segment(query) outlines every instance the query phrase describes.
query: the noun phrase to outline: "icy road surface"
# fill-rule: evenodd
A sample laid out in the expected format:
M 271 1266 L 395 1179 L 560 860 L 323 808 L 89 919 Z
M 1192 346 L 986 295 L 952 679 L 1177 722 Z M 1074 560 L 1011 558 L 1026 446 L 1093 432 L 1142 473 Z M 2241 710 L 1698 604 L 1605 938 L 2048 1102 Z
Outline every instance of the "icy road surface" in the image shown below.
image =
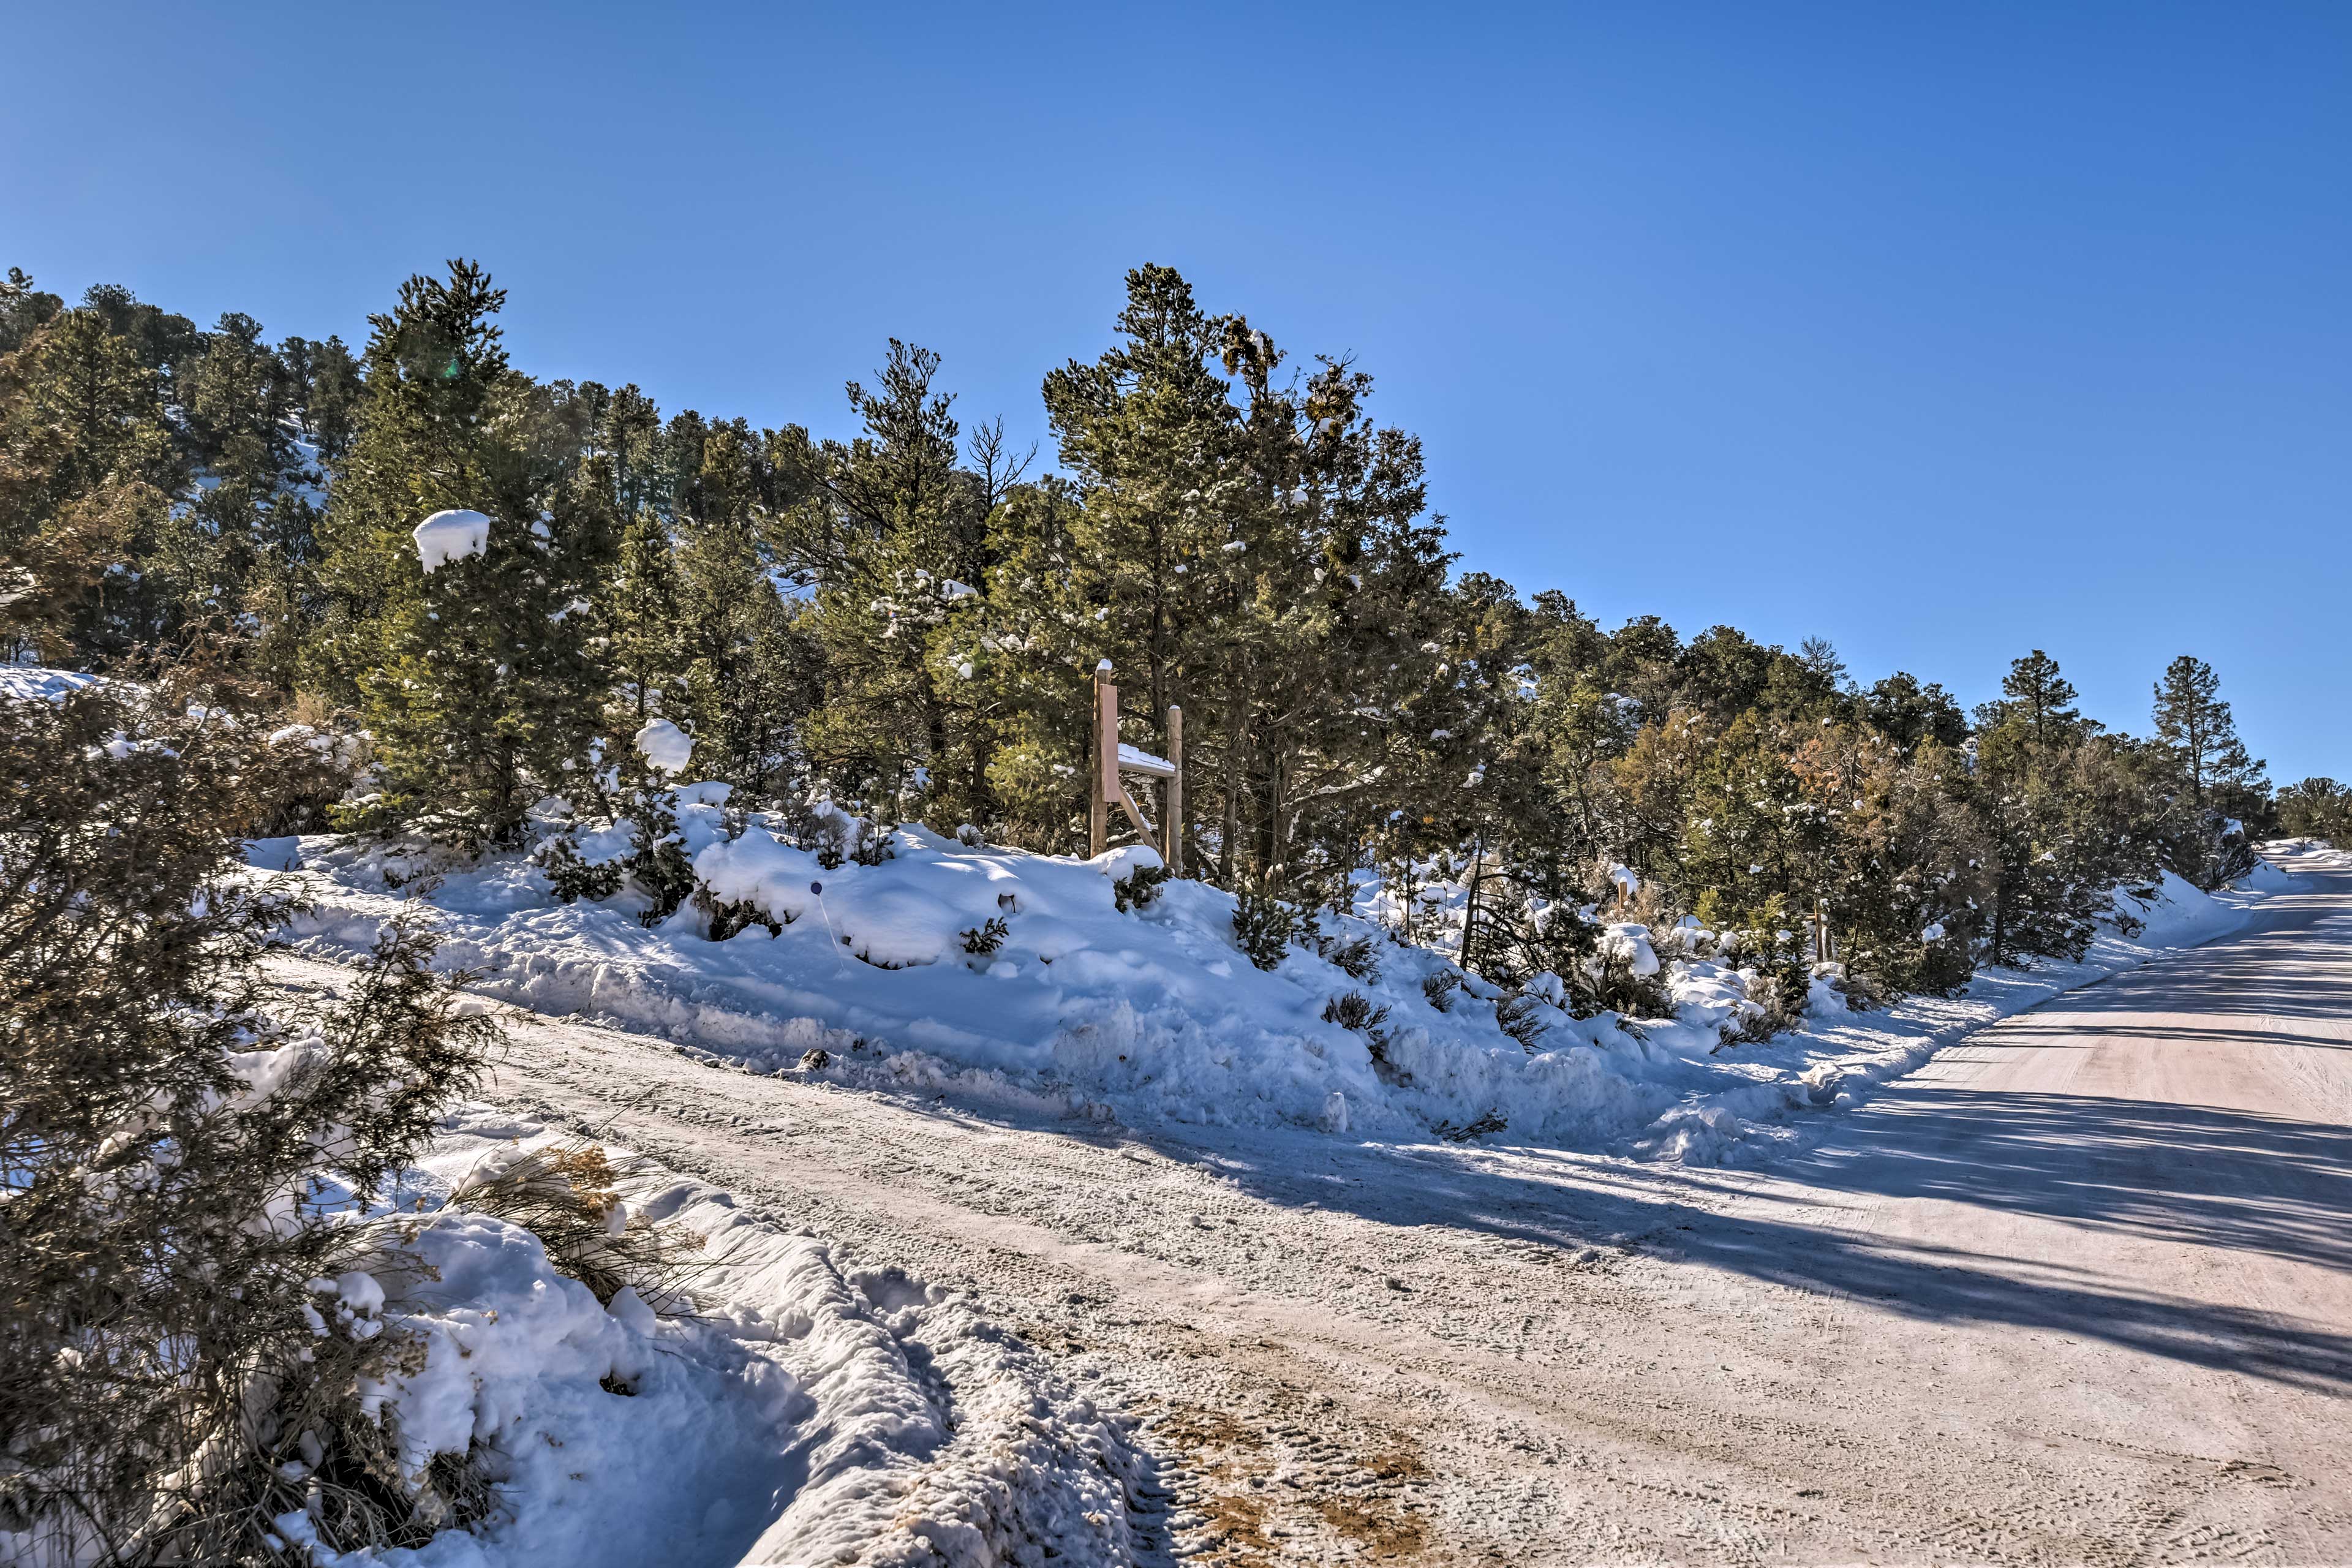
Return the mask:
M 2239 932 L 1993 1026 L 1852 1111 L 1823 1113 L 1820 1144 L 1766 1173 L 1710 1173 L 1534 1149 L 1371 1147 L 1313 1133 L 1145 1133 L 1066 1121 L 1028 1123 L 709 1065 L 661 1040 L 501 1010 L 514 1037 L 493 1097 L 547 1120 L 586 1124 L 771 1211 L 941 1283 L 978 1289 L 998 1319 L 1058 1356 L 1085 1391 L 1138 1415 L 1180 1492 L 1178 1547 L 1208 1563 L 1332 1563 L 2352 1561 L 2352 873 L 2289 861 L 2307 890 L 2275 897 Z M 328 979 L 332 966 L 293 959 L 289 974 Z

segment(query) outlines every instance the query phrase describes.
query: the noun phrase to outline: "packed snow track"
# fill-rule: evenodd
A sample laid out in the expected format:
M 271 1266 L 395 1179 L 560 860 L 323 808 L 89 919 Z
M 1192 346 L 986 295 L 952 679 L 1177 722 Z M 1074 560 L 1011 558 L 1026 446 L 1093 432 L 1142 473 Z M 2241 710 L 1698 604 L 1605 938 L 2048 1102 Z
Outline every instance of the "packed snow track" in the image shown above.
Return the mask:
M 2304 879 L 2231 935 L 1993 1026 L 1851 1110 L 1822 1112 L 1813 1147 L 1763 1173 L 1712 1172 L 1536 1149 L 1371 1146 L 1307 1131 L 1142 1131 L 873 1095 L 732 1068 L 659 1039 L 505 1010 L 514 1040 L 491 1096 L 518 1111 L 609 1135 L 766 1211 L 944 1285 L 967 1288 L 1096 1400 L 1134 1415 L 1176 1494 L 1176 1551 L 1205 1563 L 1980 1562 L 2352 1562 L 2352 874 L 2315 858 L 2287 863 Z M 289 979 L 331 983 L 333 965 L 286 959 Z

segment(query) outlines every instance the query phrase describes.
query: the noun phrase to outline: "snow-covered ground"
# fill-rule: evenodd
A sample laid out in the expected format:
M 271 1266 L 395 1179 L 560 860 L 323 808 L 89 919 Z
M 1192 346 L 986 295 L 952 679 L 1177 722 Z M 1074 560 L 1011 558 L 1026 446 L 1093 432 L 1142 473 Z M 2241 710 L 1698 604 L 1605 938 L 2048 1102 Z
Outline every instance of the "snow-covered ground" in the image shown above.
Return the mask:
M 2085 1045 L 2052 1037 L 2068 1004 L 1864 1093 L 1869 1104 L 1760 1119 L 1732 1146 L 1744 1161 L 1785 1141 L 1822 1147 L 1749 1171 L 1496 1139 L 1407 1142 L 1337 1137 L 1314 1126 L 1107 1125 L 1056 1111 L 870 1089 L 808 1072 L 770 1072 L 646 1034 L 503 1008 L 512 1044 L 485 1094 L 529 1119 L 593 1127 L 829 1239 L 845 1273 L 893 1264 L 973 1297 L 1101 1408 L 1130 1415 L 1169 1491 L 1175 1553 L 1201 1563 L 1722 1561 L 2085 1560 L 2117 1540 L 2176 1543 L 2160 1560 L 2222 1538 L 2265 1555 L 2257 1503 L 2311 1506 L 2326 1471 L 2287 1466 L 2255 1436 L 2153 1443 L 2131 1429 L 2148 1387 L 2210 1386 L 2214 1359 L 2294 1337 L 2277 1311 L 2198 1327 L 2182 1293 L 2246 1273 L 2248 1236 L 2278 1236 L 2308 1260 L 2314 1220 L 2278 1213 L 2266 1181 L 2223 1203 L 2169 1196 L 2276 1163 L 2326 1178 L 2327 1145 L 2269 1121 L 2255 1133 L 2209 1105 L 2122 1104 L 2107 1121 L 2097 1085 L 2070 1083 Z M 2252 915 L 2252 932 L 2149 973 L 2189 975 L 2228 949 L 2242 990 L 2253 965 L 2284 1071 L 2342 1029 L 2294 989 L 2340 952 L 2345 877 L 2330 871 L 2150 933 L 2178 940 Z M 2002 1245 L 1880 1245 L 1888 1164 L 1937 1203 L 2021 1215 L 2101 1208 L 2084 1245 L 2167 1259 L 2184 1236 L 2206 1240 L 2180 1279 L 2153 1295 L 2067 1258 L 2036 1264 Z M 1974 1113 L 1975 1149 L 1956 1163 L 1944 1095 L 2020 1042 L 2044 1059 L 2057 1089 Z M 2158 1353 L 2092 1391 L 2055 1380 L 2018 1426 L 2018 1367 L 2093 1365 L 2118 1342 Z M 2124 1152 L 2179 1146 L 2179 1181 L 2113 1177 Z M 2088 964 L 1975 999 L 1985 1014 L 2103 972 Z M 2230 994 L 2210 993 L 2210 1031 L 2251 1038 Z M 288 978 L 334 984 L 347 970 L 289 955 Z M 2251 1428 L 2273 1418 L 2278 1384 L 2248 1387 Z M 2181 1506 L 2222 1512 L 2230 1536 L 2179 1519 Z M 2207 1029 L 2189 1028 L 2180 1053 L 2210 1064 Z M 2103 987 L 2073 1026 L 2098 1030 Z M 2101 954 L 2125 964 L 2151 951 L 2108 946 Z
M 300 946 L 326 957 L 365 949 L 403 903 L 421 898 L 437 913 L 444 964 L 478 972 L 481 991 L 540 1012 L 650 1032 L 755 1069 L 1009 1110 L 1128 1123 L 1313 1127 L 1330 1134 L 1414 1144 L 1480 1126 L 1504 1142 L 1622 1149 L 1691 1163 L 1741 1163 L 1795 1137 L 1792 1113 L 1853 1101 L 1968 1032 L 2072 987 L 2229 930 L 2285 878 L 2265 864 L 2245 888 L 2212 899 L 2168 875 L 2137 938 L 2104 933 L 2083 963 L 1984 973 L 1958 998 L 1916 997 L 1887 1012 L 1850 1012 L 1820 986 L 1806 1030 L 1755 1045 L 1729 1037 L 1747 1003 L 1743 977 L 1695 945 L 1657 939 L 1676 1014 L 1665 1019 L 1574 1018 L 1548 1006 L 1535 1050 L 1502 1032 L 1496 992 L 1435 951 L 1392 942 L 1371 921 L 1329 921 L 1330 936 L 1370 938 L 1349 969 L 1301 945 L 1263 972 L 1235 944 L 1232 896 L 1196 881 L 1166 882 L 1148 907 L 1120 911 L 1114 884 L 1153 858 L 1135 848 L 1085 861 L 965 844 L 914 828 L 897 829 L 894 858 L 830 867 L 771 834 L 757 815 L 729 837 L 720 785 L 683 790 L 678 827 L 699 884 L 712 899 L 761 917 L 721 942 L 694 902 L 648 930 L 634 895 L 563 904 L 532 858 L 518 855 L 471 862 L 324 837 L 267 847 L 270 869 L 295 863 L 311 910 L 294 929 Z M 1352 991 L 1386 1016 L 1359 1031 L 1325 1019 L 1326 1008 Z M 1643 963 L 1660 963 L 1650 932 L 1619 926 L 1611 934 Z M 616 831 L 581 842 L 590 858 L 626 847 Z
M 898 1270 L 847 1265 L 828 1242 L 751 1216 L 730 1194 L 609 1147 L 628 1210 L 707 1238 L 687 1284 L 692 1312 L 658 1316 L 629 1289 L 604 1307 L 585 1286 L 557 1272 L 530 1230 L 437 1201 L 472 1174 L 555 1141 L 558 1133 L 485 1104 L 459 1106 L 401 1196 L 427 1205 L 409 1248 L 427 1269 L 405 1276 L 344 1276 L 339 1294 L 356 1320 L 396 1324 L 422 1337 L 423 1363 L 370 1392 L 395 1423 L 410 1464 L 473 1448 L 498 1481 L 491 1516 L 474 1531 L 446 1531 L 422 1548 L 341 1555 L 317 1543 L 303 1514 L 285 1515 L 278 1529 L 322 1564 L 467 1568 L 562 1563 L 571 1568 L 752 1563 L 988 1564 L 1041 1560 L 1127 1564 L 1160 1554 L 1148 1465 L 1120 1426 L 1075 1394 L 1046 1361 L 979 1311 L 969 1295 L 928 1286 Z
M 61 703 L 73 692 L 103 683 L 104 677 L 37 666 L 0 664 L 0 699 L 27 701 L 40 700 Z

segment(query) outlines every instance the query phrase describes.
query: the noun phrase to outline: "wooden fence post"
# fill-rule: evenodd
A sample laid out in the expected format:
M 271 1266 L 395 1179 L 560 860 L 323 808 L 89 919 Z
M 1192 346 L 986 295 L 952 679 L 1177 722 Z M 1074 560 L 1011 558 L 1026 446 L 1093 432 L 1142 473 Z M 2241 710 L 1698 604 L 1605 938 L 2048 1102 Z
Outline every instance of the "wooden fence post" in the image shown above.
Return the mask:
M 1171 876 L 1181 877 L 1183 805 L 1183 779 L 1182 716 L 1181 706 L 1171 704 L 1167 710 L 1168 761 L 1174 770 L 1166 782 L 1164 793 L 1163 857 Z
M 1089 858 L 1105 853 L 1110 800 L 1117 788 L 1116 762 L 1117 747 L 1116 688 L 1109 683 L 1110 661 L 1101 659 L 1094 674 L 1092 729 L 1095 753 L 1090 769 Z

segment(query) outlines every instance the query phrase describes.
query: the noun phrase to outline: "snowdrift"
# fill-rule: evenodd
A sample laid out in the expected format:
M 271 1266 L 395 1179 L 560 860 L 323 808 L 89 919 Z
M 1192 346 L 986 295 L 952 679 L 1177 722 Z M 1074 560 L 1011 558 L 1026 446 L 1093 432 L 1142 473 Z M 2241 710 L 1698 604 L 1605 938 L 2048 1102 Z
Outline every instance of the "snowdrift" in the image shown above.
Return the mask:
M 1121 912 L 1116 884 L 1153 856 L 1134 847 L 1087 861 L 965 844 L 919 829 L 897 829 L 894 858 L 833 866 L 777 838 L 754 814 L 730 837 L 721 784 L 680 791 L 681 843 L 708 897 L 753 921 L 721 942 L 694 904 L 647 930 L 631 896 L 564 904 L 527 856 L 442 866 L 416 849 L 305 838 L 295 854 L 313 910 L 296 929 L 302 945 L 324 952 L 360 949 L 421 889 L 444 933 L 439 963 L 481 972 L 481 990 L 533 1009 L 652 1032 L 746 1066 L 886 1090 L 953 1095 L 1024 1113 L 1203 1124 L 1309 1126 L 1346 1135 L 1414 1142 L 1479 1127 L 1512 1142 L 1612 1146 L 1698 1163 L 1743 1158 L 1786 1136 L 1790 1112 L 1846 1101 L 1971 1029 L 2068 987 L 2234 926 L 2243 910 L 2169 878 L 2139 941 L 2104 936 L 2084 964 L 1982 975 L 1960 999 L 1917 998 L 1888 1013 L 1851 1013 L 1822 991 L 1808 1030 L 1761 1045 L 1726 1044 L 1726 1029 L 1748 1005 L 1744 978 L 1722 964 L 1675 957 L 1664 965 L 1676 1015 L 1664 1019 L 1574 1018 L 1549 1007 L 1533 1051 L 1500 1029 L 1495 991 L 1432 950 L 1397 944 L 1370 921 L 1336 921 L 1339 937 L 1370 936 L 1374 967 L 1358 975 L 1303 947 L 1263 973 L 1235 946 L 1233 897 L 1199 882 L 1168 881 L 1148 906 Z M 1360 1031 L 1324 1019 L 1329 1004 L 1353 991 L 1383 1017 Z M 1648 932 L 1623 926 L 1611 939 L 1651 962 Z

